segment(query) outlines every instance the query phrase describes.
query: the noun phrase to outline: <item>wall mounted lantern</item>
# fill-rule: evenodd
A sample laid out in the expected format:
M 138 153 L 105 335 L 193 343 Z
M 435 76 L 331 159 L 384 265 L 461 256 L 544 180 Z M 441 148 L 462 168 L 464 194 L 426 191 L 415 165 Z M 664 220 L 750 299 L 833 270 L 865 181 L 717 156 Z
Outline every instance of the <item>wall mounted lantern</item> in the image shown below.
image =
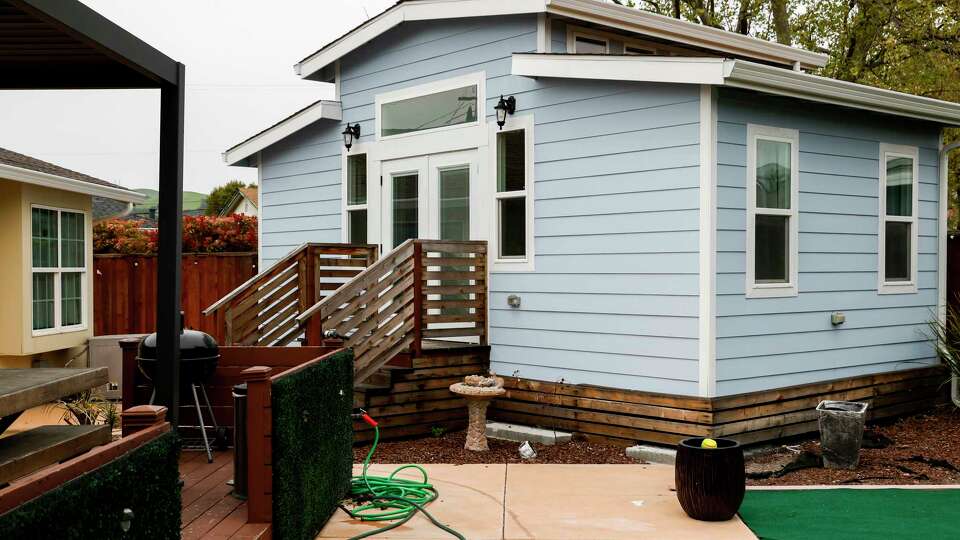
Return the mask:
M 514 115 L 516 108 L 516 100 L 514 96 L 504 99 L 505 98 L 501 95 L 499 100 L 495 108 L 498 126 L 501 130 L 505 124 L 507 115 Z
M 347 150 L 349 151 L 353 145 L 354 139 L 359 139 L 360 135 L 360 127 L 359 123 L 352 126 L 348 124 L 342 134 L 344 140 L 344 144 Z
M 120 523 L 121 530 L 125 533 L 129 532 L 134 516 L 132 509 L 128 508 L 123 508 L 122 515 Z

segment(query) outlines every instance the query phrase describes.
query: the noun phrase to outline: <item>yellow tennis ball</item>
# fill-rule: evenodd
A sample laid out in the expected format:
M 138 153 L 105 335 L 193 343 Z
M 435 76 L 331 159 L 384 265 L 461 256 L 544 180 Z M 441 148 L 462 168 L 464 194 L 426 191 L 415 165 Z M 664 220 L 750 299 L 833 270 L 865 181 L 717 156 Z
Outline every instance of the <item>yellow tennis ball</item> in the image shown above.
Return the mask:
M 706 439 L 703 439 L 701 444 L 701 448 L 708 448 L 713 449 L 717 448 L 717 444 L 715 440 L 708 438 L 704 438 Z

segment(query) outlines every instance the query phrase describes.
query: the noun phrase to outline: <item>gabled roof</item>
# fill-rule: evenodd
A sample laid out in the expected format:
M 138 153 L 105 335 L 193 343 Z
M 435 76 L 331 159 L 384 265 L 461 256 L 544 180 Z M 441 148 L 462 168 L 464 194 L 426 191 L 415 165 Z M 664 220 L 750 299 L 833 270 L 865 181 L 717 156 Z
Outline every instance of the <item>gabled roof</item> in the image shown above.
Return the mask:
M 514 53 L 511 74 L 520 76 L 569 78 L 713 85 L 740 88 L 854 108 L 926 120 L 948 125 L 960 125 L 960 104 L 842 81 L 743 60 L 712 58 L 554 54 Z
M 236 209 L 243 200 L 247 200 L 256 208 L 258 208 L 258 187 L 245 187 L 243 188 L 238 188 L 227 204 L 224 205 L 219 214 L 221 217 L 228 216 L 235 213 Z
M 313 79 L 320 70 L 371 40 L 404 22 L 409 21 L 535 13 L 543 13 L 565 17 L 715 51 L 719 53 L 787 66 L 797 65 L 802 68 L 818 68 L 826 64 L 827 59 L 825 55 L 644 11 L 595 0 L 400 0 L 397 4 L 350 31 L 294 65 L 297 75 L 307 79 Z
M 94 195 L 126 202 L 141 202 L 147 198 L 141 194 L 103 180 L 44 161 L 0 147 L 0 179 L 5 179 L 50 187 L 63 190 Z
M 301 109 L 228 149 L 223 154 L 224 161 L 229 165 L 253 165 L 246 160 L 261 150 L 277 142 L 303 128 L 319 120 L 333 120 L 339 122 L 342 118 L 341 104 L 337 101 L 319 100 Z

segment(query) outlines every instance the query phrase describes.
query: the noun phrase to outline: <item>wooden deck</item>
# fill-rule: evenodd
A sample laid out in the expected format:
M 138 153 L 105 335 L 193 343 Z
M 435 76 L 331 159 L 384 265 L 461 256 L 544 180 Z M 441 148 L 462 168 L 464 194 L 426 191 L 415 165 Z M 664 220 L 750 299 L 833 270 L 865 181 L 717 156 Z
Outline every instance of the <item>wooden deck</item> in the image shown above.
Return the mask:
M 183 481 L 182 494 L 182 517 L 181 524 L 183 540 L 212 539 L 234 539 L 239 540 L 270 539 L 269 523 L 247 523 L 247 503 L 231 495 L 232 486 L 226 484 L 233 476 L 233 451 L 215 452 L 213 463 L 207 463 L 205 453 L 200 451 L 183 451 L 180 461 L 180 474 Z

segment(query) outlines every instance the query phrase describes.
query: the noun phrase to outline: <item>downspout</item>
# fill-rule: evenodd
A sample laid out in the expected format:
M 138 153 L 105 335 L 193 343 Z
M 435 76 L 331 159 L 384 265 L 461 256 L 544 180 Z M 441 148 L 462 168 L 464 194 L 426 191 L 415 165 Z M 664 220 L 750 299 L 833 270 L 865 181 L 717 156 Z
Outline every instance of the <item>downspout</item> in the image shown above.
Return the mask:
M 941 257 L 947 258 L 946 247 L 946 231 L 947 207 L 948 186 L 949 154 L 954 150 L 960 148 L 960 141 L 958 141 L 942 147 L 940 151 L 941 213 L 940 218 L 944 220 L 940 227 L 940 232 L 943 236 L 941 248 Z M 951 397 L 952 401 L 956 407 L 960 408 L 960 378 L 954 373 L 951 383 Z M 940 300 L 942 304 L 939 308 L 939 315 L 941 323 L 945 323 L 946 319 L 946 304 L 947 304 L 945 279 L 939 284 L 943 287 Z M 945 263 L 943 266 L 945 273 L 947 267 Z

